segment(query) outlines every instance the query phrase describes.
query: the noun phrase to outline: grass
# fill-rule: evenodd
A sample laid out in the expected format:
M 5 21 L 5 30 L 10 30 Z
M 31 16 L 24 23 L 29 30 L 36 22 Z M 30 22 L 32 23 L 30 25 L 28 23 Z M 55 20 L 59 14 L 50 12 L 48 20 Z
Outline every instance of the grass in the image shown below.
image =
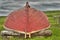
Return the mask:
M 55 20 L 53 16 L 57 16 L 60 15 L 60 11 L 47 11 L 45 12 L 48 17 L 49 21 L 51 25 L 50 30 L 52 30 L 52 36 L 46 37 L 38 37 L 36 36 L 37 37 L 32 37 L 31 40 L 60 40 L 60 24 L 57 24 L 56 19 Z M 2 25 L 4 24 L 4 22 L 6 17 L 0 17 L 0 31 L 5 29 L 3 27 Z M 0 35 L 0 40 L 2 40 L 2 37 Z M 14 40 L 14 38 L 11 38 L 11 40 Z M 57 19 L 58 19 L 58 18 L 57 17 Z M 22 38 L 21 37 L 21 39 L 22 39 Z

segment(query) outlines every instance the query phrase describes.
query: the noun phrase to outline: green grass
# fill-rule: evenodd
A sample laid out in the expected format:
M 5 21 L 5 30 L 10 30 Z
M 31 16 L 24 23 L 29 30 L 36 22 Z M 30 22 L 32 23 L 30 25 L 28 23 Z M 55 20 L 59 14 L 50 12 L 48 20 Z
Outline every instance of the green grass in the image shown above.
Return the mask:
M 50 30 L 52 30 L 52 36 L 46 37 L 38 37 L 36 36 L 31 38 L 31 40 L 60 40 L 60 24 L 57 24 L 56 19 L 55 20 L 53 16 L 57 16 L 60 15 L 60 11 L 48 11 L 46 12 L 45 12 L 48 17 L 49 21 L 51 25 Z M 6 17 L 0 17 L 0 31 L 5 29 L 3 27 L 2 25 L 4 24 L 4 22 Z M 2 40 L 2 37 L 0 35 L 0 40 Z M 11 38 L 11 40 L 14 40 L 14 38 Z M 58 18 L 57 17 L 57 19 L 58 19 Z M 22 39 L 22 38 L 21 37 L 21 39 Z

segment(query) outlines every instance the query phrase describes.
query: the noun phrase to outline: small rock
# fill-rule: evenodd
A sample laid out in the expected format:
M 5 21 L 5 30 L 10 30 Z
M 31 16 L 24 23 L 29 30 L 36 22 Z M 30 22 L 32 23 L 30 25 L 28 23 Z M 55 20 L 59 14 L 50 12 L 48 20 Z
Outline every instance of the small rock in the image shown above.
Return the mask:
M 17 35 L 21 35 L 18 33 L 16 33 L 12 31 L 7 30 L 3 30 L 2 32 L 1 30 L 1 35 L 4 36 L 15 35 L 13 36 Z
M 41 31 L 37 34 L 39 34 L 39 36 L 51 36 L 52 35 L 52 31 L 50 30 L 43 30 L 45 31 Z
M 44 35 L 47 36 L 51 36 L 52 35 L 52 31 L 50 30 L 45 30 Z

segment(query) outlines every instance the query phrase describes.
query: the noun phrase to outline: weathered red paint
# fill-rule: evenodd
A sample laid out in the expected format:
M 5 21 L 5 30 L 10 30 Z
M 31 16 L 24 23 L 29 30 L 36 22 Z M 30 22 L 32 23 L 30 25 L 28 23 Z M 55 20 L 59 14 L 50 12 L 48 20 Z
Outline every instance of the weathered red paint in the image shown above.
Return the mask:
M 29 33 L 30 32 L 44 29 L 48 27 L 49 25 L 49 23 L 47 17 L 44 12 L 36 10 L 37 9 L 31 8 L 28 4 L 28 2 L 25 7 L 22 9 L 21 9 L 14 11 L 8 15 L 7 19 L 5 23 L 5 27 L 11 29 L 15 30 Z

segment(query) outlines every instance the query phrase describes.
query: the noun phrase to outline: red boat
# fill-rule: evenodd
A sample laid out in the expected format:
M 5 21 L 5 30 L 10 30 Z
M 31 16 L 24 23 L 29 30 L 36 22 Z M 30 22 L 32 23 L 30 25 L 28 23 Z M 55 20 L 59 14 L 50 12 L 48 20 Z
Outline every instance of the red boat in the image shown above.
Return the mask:
M 30 5 L 28 3 L 27 1 L 26 6 L 24 6 L 24 8 L 16 10 L 10 13 L 7 18 L 5 22 L 4 27 L 5 29 L 14 31 L 25 34 L 26 35 L 24 36 L 29 35 L 29 38 L 33 32 L 34 33 L 38 32 L 42 30 L 48 29 L 50 24 L 49 23 L 48 19 L 44 12 L 37 10 L 34 8 L 30 7 Z

